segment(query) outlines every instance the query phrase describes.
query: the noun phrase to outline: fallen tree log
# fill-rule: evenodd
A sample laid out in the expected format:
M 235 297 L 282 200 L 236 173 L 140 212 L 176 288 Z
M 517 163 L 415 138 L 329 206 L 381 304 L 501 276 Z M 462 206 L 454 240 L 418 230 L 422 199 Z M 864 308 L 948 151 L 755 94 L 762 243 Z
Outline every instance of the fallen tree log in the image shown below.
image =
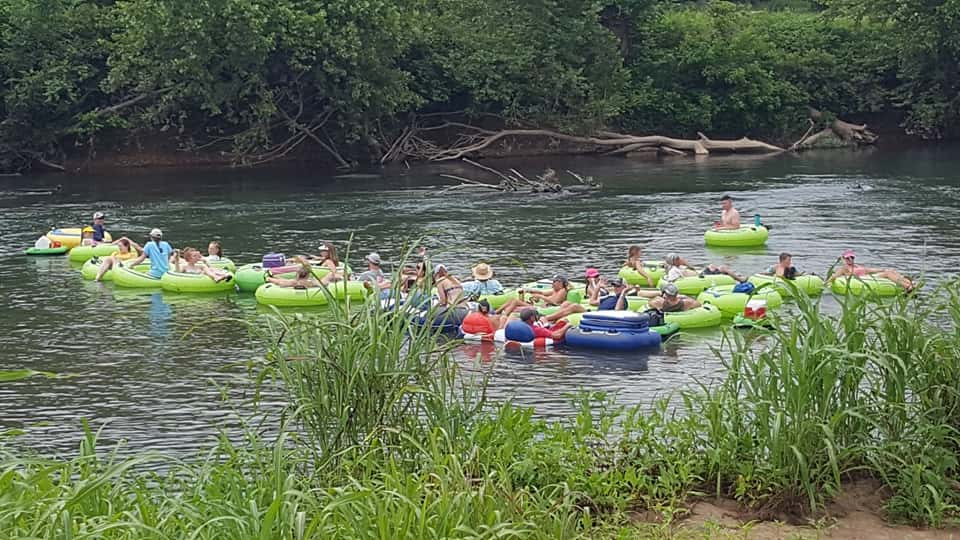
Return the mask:
M 818 148 L 832 148 L 853 146 L 855 147 L 875 144 L 879 138 L 876 134 L 869 130 L 866 124 L 853 124 L 835 117 L 831 114 L 810 107 L 808 108 L 811 125 L 803 137 L 789 147 L 789 151 L 800 151 Z M 817 127 L 822 128 L 818 131 L 813 132 Z
M 727 140 L 712 139 L 701 133 L 694 139 L 685 139 L 655 135 L 633 135 L 601 130 L 592 135 L 576 135 L 545 129 L 505 129 L 496 131 L 458 122 L 445 122 L 428 126 L 418 126 L 415 120 L 413 125 L 405 127 L 392 143 L 384 145 L 389 150 L 382 156 L 381 163 L 409 160 L 446 161 L 482 156 L 484 151 L 507 139 L 540 138 L 577 145 L 583 149 L 578 153 L 593 153 L 606 156 L 615 156 L 650 150 L 677 155 L 708 155 L 713 152 L 732 153 L 779 153 L 787 150 L 769 143 L 746 138 Z M 444 146 L 431 139 L 438 132 L 454 138 L 452 145 Z

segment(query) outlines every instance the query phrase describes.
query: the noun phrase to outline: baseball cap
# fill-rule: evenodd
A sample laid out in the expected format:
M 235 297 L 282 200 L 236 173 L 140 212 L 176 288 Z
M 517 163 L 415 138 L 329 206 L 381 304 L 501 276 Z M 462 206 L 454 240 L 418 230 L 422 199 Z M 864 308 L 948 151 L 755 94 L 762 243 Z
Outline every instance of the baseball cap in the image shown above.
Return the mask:
M 438 272 L 442 271 L 446 271 L 447 269 L 445 265 L 441 263 L 434 266 L 433 273 L 435 276 Z
M 155 228 L 150 231 L 149 236 L 152 237 L 158 238 L 162 238 L 163 234 L 161 230 L 159 228 Z
M 87 226 L 82 229 L 82 233 L 90 233 L 94 232 L 94 229 L 91 227 Z
M 105 218 L 107 216 L 102 212 L 98 211 L 93 214 L 93 218 L 94 220 L 101 219 Z
M 372 252 L 365 257 L 366 261 L 378 266 L 382 264 L 381 258 L 377 252 Z
M 560 274 L 558 273 L 553 276 L 551 280 L 552 282 L 556 282 L 559 281 L 565 284 L 569 282 L 567 278 L 564 274 Z
M 851 249 L 847 249 L 842 253 L 842 257 L 845 258 L 854 258 L 856 257 L 855 252 Z
M 588 278 L 594 278 L 599 276 L 600 272 L 595 268 L 590 267 L 592 268 L 587 268 L 585 271 L 585 277 Z
M 526 308 L 520 311 L 520 319 L 525 322 L 535 318 L 539 315 L 537 310 L 533 308 Z
M 675 253 L 670 253 L 665 257 L 665 262 L 669 264 L 672 264 L 679 259 L 679 256 Z
M 608 282 L 611 287 L 621 287 L 625 285 L 624 281 L 622 278 L 618 277 L 613 277 L 615 278 L 611 278 Z
M 669 283 L 664 286 L 662 291 L 664 295 L 673 297 L 679 295 L 679 290 L 676 284 L 672 283 Z

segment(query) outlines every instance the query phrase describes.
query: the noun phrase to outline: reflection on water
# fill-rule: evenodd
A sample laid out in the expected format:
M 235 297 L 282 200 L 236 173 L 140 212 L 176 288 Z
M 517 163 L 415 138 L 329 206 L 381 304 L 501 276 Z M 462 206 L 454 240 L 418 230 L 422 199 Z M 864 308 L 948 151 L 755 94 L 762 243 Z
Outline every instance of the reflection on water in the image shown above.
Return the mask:
M 404 241 L 426 237 L 435 258 L 463 277 L 479 259 L 492 263 L 501 282 L 515 285 L 563 271 L 575 277 L 590 265 L 610 276 L 616 272 L 630 244 L 639 243 L 651 259 L 676 251 L 696 263 L 722 263 L 748 274 L 772 265 L 780 251 L 790 251 L 801 269 L 823 273 L 843 248 L 854 247 L 866 265 L 894 267 L 935 280 L 954 272 L 960 262 L 956 225 L 960 212 L 960 158 L 954 148 L 864 153 L 833 152 L 795 156 L 646 161 L 551 158 L 549 166 L 590 174 L 604 184 L 603 192 L 572 198 L 456 193 L 436 196 L 444 181 L 425 168 L 379 176 L 323 178 L 304 171 L 148 172 L 121 178 L 48 177 L 3 179 L 0 189 L 0 221 L 8 243 L 0 247 L 0 369 L 24 367 L 79 375 L 70 379 L 33 379 L 0 387 L 1 425 L 32 425 L 26 441 L 43 449 L 63 450 L 76 445 L 81 417 L 105 427 L 106 440 L 127 439 L 132 447 L 187 451 L 205 443 L 231 411 L 221 401 L 221 384 L 232 385 L 227 393 L 242 402 L 250 388 L 236 382 L 245 373 L 242 363 L 261 354 L 248 329 L 265 312 L 249 294 L 181 295 L 152 291 L 132 291 L 84 281 L 64 258 L 25 258 L 20 251 L 51 225 L 77 225 L 97 209 L 108 212 L 110 229 L 140 240 L 151 227 L 161 227 L 173 245 L 204 247 L 211 238 L 221 240 L 229 257 L 247 263 L 272 250 L 292 254 L 313 250 L 321 239 L 343 243 L 352 236 L 354 244 L 348 260 L 358 269 L 364 253 L 375 249 L 387 260 L 397 260 Z M 630 355 L 593 354 L 581 351 L 503 352 L 489 345 L 465 344 L 456 353 L 465 366 L 490 372 L 492 397 L 512 397 L 546 415 L 569 414 L 568 395 L 581 390 L 614 391 L 624 403 L 643 402 L 724 374 L 711 349 L 722 341 L 719 330 L 681 333 L 657 353 Z M 745 217 L 758 212 L 773 228 L 766 248 L 743 250 L 707 250 L 701 232 L 718 217 L 717 199 L 721 193 L 732 193 Z M 541 171 L 546 162 L 510 162 L 522 170 Z M 838 309 L 828 298 L 827 310 Z

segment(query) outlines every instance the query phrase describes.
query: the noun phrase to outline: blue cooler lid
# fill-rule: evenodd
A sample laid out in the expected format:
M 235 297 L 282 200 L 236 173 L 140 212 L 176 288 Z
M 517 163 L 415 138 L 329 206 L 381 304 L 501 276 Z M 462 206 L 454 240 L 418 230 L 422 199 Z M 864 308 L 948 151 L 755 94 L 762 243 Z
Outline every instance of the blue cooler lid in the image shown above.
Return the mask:
M 593 330 L 611 329 L 615 330 L 630 329 L 644 329 L 649 327 L 649 318 L 648 314 L 629 311 L 602 310 L 600 311 L 590 312 L 584 313 L 579 326 Z

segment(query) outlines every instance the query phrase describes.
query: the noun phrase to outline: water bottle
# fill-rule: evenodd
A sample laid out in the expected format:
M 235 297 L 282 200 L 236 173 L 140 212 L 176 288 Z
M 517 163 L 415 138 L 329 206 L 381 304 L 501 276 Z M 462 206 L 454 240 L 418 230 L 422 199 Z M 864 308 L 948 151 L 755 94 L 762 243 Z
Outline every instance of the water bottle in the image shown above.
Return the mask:
M 754 226 L 756 227 L 760 227 L 761 225 L 761 219 L 759 214 L 755 214 L 754 217 Z

